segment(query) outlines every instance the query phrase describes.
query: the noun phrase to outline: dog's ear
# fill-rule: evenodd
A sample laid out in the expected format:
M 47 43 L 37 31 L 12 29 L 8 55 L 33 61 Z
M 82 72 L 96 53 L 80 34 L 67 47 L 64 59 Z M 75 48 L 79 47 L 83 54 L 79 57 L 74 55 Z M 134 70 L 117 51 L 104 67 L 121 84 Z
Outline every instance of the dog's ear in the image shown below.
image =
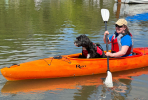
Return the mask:
M 83 38 L 84 36 L 85 40 L 90 41 L 90 40 L 84 33 Z

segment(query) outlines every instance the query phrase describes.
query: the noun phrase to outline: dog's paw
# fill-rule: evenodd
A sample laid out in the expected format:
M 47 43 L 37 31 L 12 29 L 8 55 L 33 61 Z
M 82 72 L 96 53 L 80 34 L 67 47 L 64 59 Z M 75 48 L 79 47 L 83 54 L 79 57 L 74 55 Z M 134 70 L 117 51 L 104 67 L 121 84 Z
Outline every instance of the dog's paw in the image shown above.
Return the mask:
M 90 54 L 87 54 L 87 59 L 90 58 Z

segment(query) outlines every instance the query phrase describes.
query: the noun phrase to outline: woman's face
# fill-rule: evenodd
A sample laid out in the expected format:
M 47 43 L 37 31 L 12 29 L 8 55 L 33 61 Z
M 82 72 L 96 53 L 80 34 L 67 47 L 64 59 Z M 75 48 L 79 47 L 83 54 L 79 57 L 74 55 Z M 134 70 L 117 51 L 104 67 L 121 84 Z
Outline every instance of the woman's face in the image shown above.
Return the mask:
M 124 33 L 126 28 L 124 25 L 122 26 L 115 25 L 116 32 L 119 33 Z

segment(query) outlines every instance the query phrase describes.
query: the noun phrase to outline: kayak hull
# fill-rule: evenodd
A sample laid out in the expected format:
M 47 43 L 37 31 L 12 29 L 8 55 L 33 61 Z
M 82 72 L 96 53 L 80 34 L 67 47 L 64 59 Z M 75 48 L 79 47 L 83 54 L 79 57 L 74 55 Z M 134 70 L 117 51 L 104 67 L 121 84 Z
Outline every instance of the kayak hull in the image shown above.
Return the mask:
M 106 73 L 107 71 L 107 58 L 99 58 L 85 59 L 79 58 L 77 57 L 81 54 L 80 53 L 76 53 L 78 54 L 65 55 L 57 57 L 53 57 L 42 59 L 37 60 L 19 64 L 20 65 L 13 65 L 10 67 L 6 67 L 1 69 L 1 72 L 4 77 L 9 81 L 19 80 L 32 79 L 54 78 L 67 77 L 80 76 L 97 74 Z M 133 50 L 136 54 L 137 55 L 127 57 L 113 58 L 109 58 L 109 63 L 110 71 L 113 72 L 126 70 L 138 68 L 148 66 L 148 48 L 146 47 L 144 48 L 134 48 Z

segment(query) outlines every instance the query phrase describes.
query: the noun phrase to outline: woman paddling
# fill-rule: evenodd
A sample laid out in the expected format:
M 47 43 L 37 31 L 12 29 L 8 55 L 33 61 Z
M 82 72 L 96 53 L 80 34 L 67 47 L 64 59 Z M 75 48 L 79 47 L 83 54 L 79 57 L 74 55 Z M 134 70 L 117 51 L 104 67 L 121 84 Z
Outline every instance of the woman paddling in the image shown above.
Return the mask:
M 121 57 L 132 56 L 132 52 L 133 44 L 132 36 L 128 29 L 127 25 L 127 21 L 124 19 L 119 19 L 115 24 L 115 29 L 116 29 L 115 33 L 111 35 L 108 39 L 108 43 L 111 43 L 111 52 L 107 52 L 106 55 L 106 56 L 115 57 Z M 109 33 L 108 31 L 105 31 L 104 35 L 104 39 L 103 37 L 105 44 L 106 42 L 106 34 L 110 34 Z

